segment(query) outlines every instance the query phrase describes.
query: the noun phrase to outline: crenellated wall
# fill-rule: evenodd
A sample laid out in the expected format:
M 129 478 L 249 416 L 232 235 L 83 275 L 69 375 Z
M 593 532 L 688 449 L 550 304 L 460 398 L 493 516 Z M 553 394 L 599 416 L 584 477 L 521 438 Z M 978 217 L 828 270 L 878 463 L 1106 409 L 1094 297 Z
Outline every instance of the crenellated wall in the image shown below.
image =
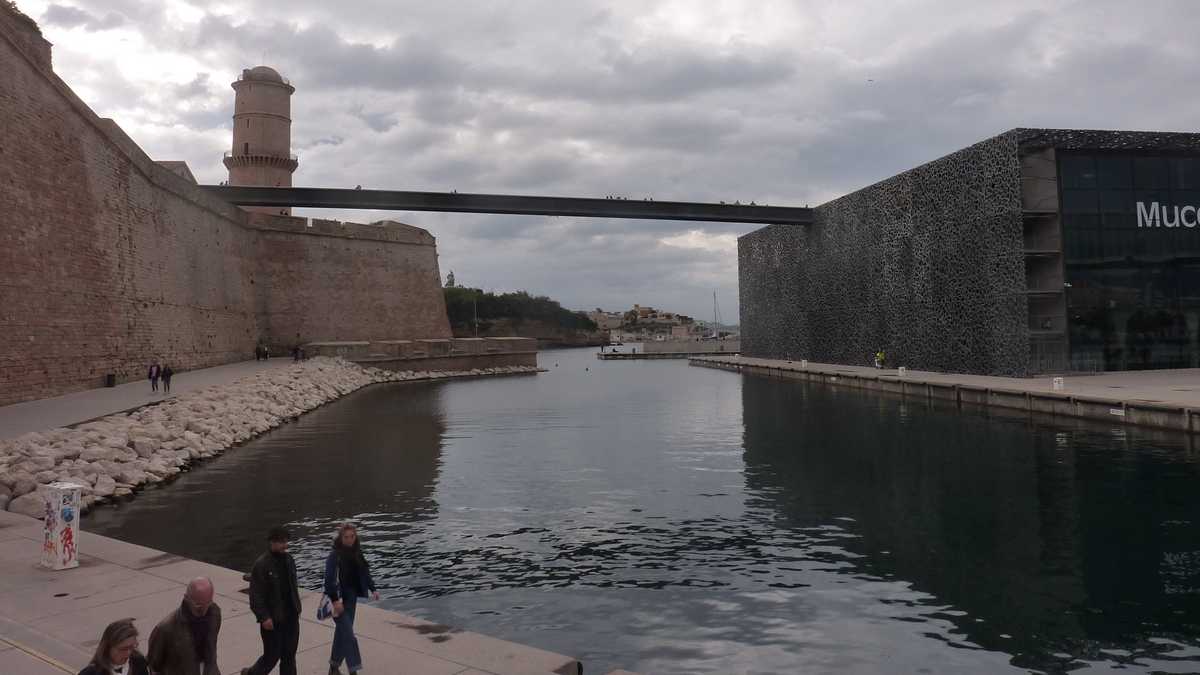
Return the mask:
M 434 237 L 425 230 L 396 222 L 361 224 L 313 219 L 309 226 L 303 218 L 250 214 L 248 223 L 255 233 L 254 278 L 264 277 L 269 283 L 255 284 L 260 330 L 266 342 L 283 351 L 303 342 L 322 341 L 447 338 L 451 336 L 441 285 Z
M 418 228 L 396 224 L 371 226 L 320 224 L 310 228 L 299 218 L 250 219 L 245 211 L 204 193 L 193 183 L 150 160 L 112 121 L 99 118 L 50 69 L 49 46 L 29 19 L 0 2 L 0 405 L 100 386 L 107 373 L 122 381 L 143 377 L 150 360 L 168 361 L 177 371 L 248 359 L 259 339 L 281 347 L 316 340 L 404 337 L 449 337 L 433 237 Z

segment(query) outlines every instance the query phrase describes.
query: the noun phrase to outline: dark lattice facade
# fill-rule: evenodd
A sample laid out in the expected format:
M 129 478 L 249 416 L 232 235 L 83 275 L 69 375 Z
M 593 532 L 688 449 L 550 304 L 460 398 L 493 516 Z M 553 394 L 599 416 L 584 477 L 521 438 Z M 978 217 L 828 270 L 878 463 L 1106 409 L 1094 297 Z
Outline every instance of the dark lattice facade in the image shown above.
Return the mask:
M 1185 226 L 1162 236 L 1138 229 L 1132 220 L 1135 200 L 1177 200 L 1200 197 L 1200 134 L 1029 129 L 1015 129 L 817 207 L 813 226 L 769 226 L 739 238 L 740 295 L 743 351 L 752 356 L 868 366 L 875 351 L 883 348 L 891 364 L 935 371 L 1020 376 L 1036 373 L 1191 365 L 1200 364 L 1200 304 L 1180 284 L 1200 277 L 1200 262 L 1176 253 L 1166 262 L 1143 252 L 1200 250 L 1200 227 Z M 1079 257 L 1093 237 L 1092 227 L 1109 242 L 1105 259 Z M 1171 272 L 1164 282 L 1148 277 L 1165 264 Z M 1130 176 L 1107 177 L 1128 163 Z M 1125 181 L 1105 189 L 1105 181 Z

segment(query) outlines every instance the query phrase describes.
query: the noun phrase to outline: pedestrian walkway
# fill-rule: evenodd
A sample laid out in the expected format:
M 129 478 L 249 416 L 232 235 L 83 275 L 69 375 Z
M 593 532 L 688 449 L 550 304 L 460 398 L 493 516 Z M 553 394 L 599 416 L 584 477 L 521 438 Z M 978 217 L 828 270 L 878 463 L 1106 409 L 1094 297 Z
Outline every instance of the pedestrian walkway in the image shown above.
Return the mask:
M 218 665 L 224 674 L 236 673 L 253 663 L 262 651 L 258 628 L 248 604 L 242 573 L 85 532 L 79 537 L 80 568 L 55 572 L 36 566 L 42 547 L 41 522 L 16 514 L 0 511 L 0 673 L 7 675 L 74 675 L 87 662 L 104 627 L 113 620 L 132 617 L 141 632 L 141 648 L 145 652 L 150 632 L 159 619 L 179 607 L 187 581 L 203 575 L 213 579 L 223 619 L 218 645 Z M 355 625 L 367 671 L 381 675 L 578 675 L 582 667 L 573 658 L 440 625 L 360 604 Z M 318 622 L 313 618 L 319 595 L 309 592 L 302 594 L 303 610 L 297 672 L 307 675 L 326 674 L 333 633 L 331 621 Z
M 265 361 L 251 360 L 208 368 L 176 373 L 172 381 L 171 394 L 166 396 L 162 391 L 152 392 L 148 378 L 108 388 L 100 388 L 77 392 L 57 397 L 31 401 L 0 407 L 0 439 L 12 438 L 23 434 L 76 424 L 108 415 L 126 411 L 210 386 L 227 384 L 242 377 L 272 368 L 284 367 L 292 363 L 292 358 L 275 358 Z

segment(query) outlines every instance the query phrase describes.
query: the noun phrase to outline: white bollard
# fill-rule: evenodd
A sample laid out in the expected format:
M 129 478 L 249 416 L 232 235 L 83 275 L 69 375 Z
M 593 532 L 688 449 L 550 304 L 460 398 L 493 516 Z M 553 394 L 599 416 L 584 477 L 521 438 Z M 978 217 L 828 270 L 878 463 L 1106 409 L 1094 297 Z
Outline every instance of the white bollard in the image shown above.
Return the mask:
M 902 366 L 898 367 L 897 372 L 898 377 L 904 377 L 906 374 L 906 367 Z
M 1055 377 L 1052 381 L 1052 389 L 1055 391 L 1060 391 L 1064 390 L 1065 386 L 1064 377 Z
M 806 360 L 801 360 L 800 365 L 801 369 L 807 369 L 808 367 L 808 361 Z
M 67 482 L 55 482 L 41 487 L 45 508 L 43 520 L 44 530 L 44 542 L 41 562 L 41 566 L 54 570 L 62 570 L 77 567 L 79 563 L 77 546 L 79 538 L 81 485 Z

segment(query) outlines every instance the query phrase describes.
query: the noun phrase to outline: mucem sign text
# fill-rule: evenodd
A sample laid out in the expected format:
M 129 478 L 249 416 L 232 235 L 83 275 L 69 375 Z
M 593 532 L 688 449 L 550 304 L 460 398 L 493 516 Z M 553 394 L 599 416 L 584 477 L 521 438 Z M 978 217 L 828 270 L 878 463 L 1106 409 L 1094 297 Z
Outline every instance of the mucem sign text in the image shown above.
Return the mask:
M 1148 227 L 1152 228 L 1159 227 L 1175 228 L 1180 226 L 1190 228 L 1196 227 L 1198 223 L 1197 214 L 1197 206 L 1193 205 L 1179 206 L 1160 205 L 1158 201 L 1147 204 L 1139 200 L 1136 204 L 1138 228 Z

